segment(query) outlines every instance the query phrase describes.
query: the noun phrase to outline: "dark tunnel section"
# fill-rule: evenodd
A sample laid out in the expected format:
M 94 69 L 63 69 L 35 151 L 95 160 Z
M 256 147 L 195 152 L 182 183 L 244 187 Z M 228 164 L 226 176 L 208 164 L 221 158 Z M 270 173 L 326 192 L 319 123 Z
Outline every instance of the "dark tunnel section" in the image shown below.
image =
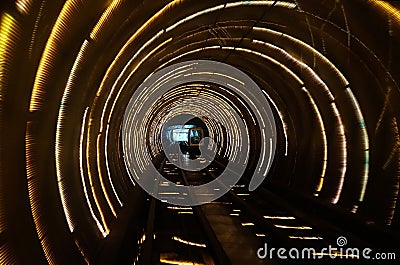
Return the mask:
M 260 187 L 292 202 L 300 215 L 309 211 L 360 237 L 370 230 L 370 240 L 380 242 L 387 234 L 399 240 L 400 138 L 399 130 L 400 108 L 400 19 L 400 5 L 392 1 L 331 1 L 308 0 L 268 1 L 174 0 L 133 1 L 115 0 L 56 0 L 48 1 L 17 0 L 7 1 L 1 6 L 0 45 L 0 264 L 131 264 L 137 262 L 146 243 L 149 214 L 153 200 L 136 182 L 127 164 L 122 137 L 125 111 L 136 89 L 153 73 L 168 66 L 191 60 L 208 60 L 226 63 L 244 72 L 257 84 L 271 107 L 276 127 L 276 150 L 267 177 Z M 146 140 L 147 155 L 156 167 L 162 165 L 160 131 L 162 118 L 173 110 L 178 103 L 199 104 L 185 110 L 185 114 L 195 110 L 199 113 L 206 106 L 199 103 L 211 98 L 224 103 L 215 107 L 233 108 L 247 125 L 250 150 L 242 184 L 248 187 L 248 181 L 256 170 L 264 138 L 251 106 L 229 87 L 207 82 L 195 82 L 173 88 L 150 109 L 146 128 L 131 128 Z M 230 131 L 215 119 L 199 116 L 184 124 L 176 124 L 185 128 L 170 139 L 180 142 L 182 152 L 196 158 L 200 138 L 218 135 L 217 150 L 221 161 L 227 162 L 231 153 L 229 136 Z M 266 193 L 259 191 L 258 195 L 268 200 Z

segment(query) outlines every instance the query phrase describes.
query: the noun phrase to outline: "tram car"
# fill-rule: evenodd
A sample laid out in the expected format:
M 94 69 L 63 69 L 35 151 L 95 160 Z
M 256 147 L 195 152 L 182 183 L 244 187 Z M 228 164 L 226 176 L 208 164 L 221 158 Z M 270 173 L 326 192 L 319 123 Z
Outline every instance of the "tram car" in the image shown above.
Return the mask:
M 204 137 L 204 130 L 200 127 L 196 127 L 192 125 L 186 125 L 182 127 L 184 128 L 176 128 L 172 130 L 172 141 L 174 142 L 178 142 L 183 153 L 188 154 L 192 157 L 192 156 L 200 154 L 199 146 L 201 145 L 201 141 Z

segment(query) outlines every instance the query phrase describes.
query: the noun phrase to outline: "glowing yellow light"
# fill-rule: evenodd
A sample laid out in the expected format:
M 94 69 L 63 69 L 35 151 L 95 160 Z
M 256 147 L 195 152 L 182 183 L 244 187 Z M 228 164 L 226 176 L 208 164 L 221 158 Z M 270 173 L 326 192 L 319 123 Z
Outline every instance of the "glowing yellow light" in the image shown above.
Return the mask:
M 312 228 L 308 226 L 293 226 L 279 225 L 275 224 L 274 226 L 278 228 L 286 229 L 290 229 L 305 230 L 311 230 Z
M 34 0 L 17 0 L 15 3 L 17 9 L 21 14 L 25 14 L 25 15 L 29 14 L 29 9 L 30 11 L 33 1 Z
M 183 207 L 173 206 L 169 206 L 166 208 L 173 210 L 192 210 L 192 207 Z
M 358 255 L 348 254 L 343 254 L 342 252 L 342 254 L 338 252 L 334 253 L 317 252 L 312 254 L 315 256 L 324 256 L 341 257 L 346 257 L 357 258 L 358 260 L 359 256 Z
M 290 239 L 294 239 L 309 240 L 320 240 L 324 239 L 322 237 L 310 236 L 289 236 Z
M 81 130 L 80 141 L 79 150 L 80 170 L 81 179 L 85 196 L 86 201 L 89 208 L 89 210 L 94 221 L 95 221 L 98 228 L 101 233 L 103 233 L 102 234 L 104 238 L 107 234 L 103 227 L 94 213 L 92 205 L 90 201 L 87 187 L 85 179 L 84 168 L 84 139 L 87 116 L 89 108 L 87 107 L 85 110 L 82 123 Z
M 399 25 L 400 23 L 400 9 L 399 9 L 392 5 L 387 1 L 372 0 L 368 1 L 368 2 L 380 8 L 386 13 L 391 16 L 391 18 L 395 20 Z
M 10 15 L 6 13 L 1 14 L 0 31 L 0 123 L 2 122 L 1 117 L 3 114 L 2 105 L 4 98 L 5 89 L 7 88 L 8 84 L 8 78 L 10 71 L 9 64 L 12 60 L 14 54 L 15 48 L 15 44 L 18 38 L 19 34 L 19 28 L 15 19 Z M 5 230 L 5 217 L 3 209 L 3 194 L 0 194 L 0 234 Z M 0 164 L 0 176 L 4 176 L 2 173 L 2 167 Z M 1 183 L 0 184 L 0 188 L 2 188 Z
M 185 240 L 176 236 L 175 236 L 173 237 L 172 238 L 172 239 L 178 242 L 189 245 L 194 246 L 205 248 L 206 246 L 206 244 L 192 242 L 187 240 Z
M 106 189 L 105 184 L 103 178 L 102 170 L 101 165 L 101 158 L 100 160 L 101 152 L 101 147 L 100 142 L 101 138 L 101 134 L 98 134 L 97 141 L 97 151 L 96 155 L 97 161 L 97 167 L 99 175 L 99 178 L 102 190 L 108 204 L 115 218 L 117 214 Z
M 321 129 L 321 133 L 324 145 L 322 146 L 324 147 L 323 152 L 323 164 L 322 171 L 320 177 L 319 182 L 316 189 L 317 192 L 320 192 L 322 188 L 324 181 L 327 166 L 328 156 L 328 149 L 326 132 L 322 117 L 318 108 L 312 96 L 309 92 L 304 86 L 302 89 L 307 95 L 310 101 L 315 113 L 317 116 L 319 124 Z
M 285 220 L 291 220 L 295 219 L 295 217 L 289 216 L 262 216 L 266 219 L 270 219 Z
M 0 126 L 5 126 L 2 124 L 4 92 L 8 85 L 8 77 L 10 72 L 9 65 L 14 55 L 16 43 L 19 37 L 20 28 L 19 27 L 16 20 L 10 15 L 6 13 L 1 13 L 0 28 Z M 18 262 L 15 259 L 15 254 L 5 240 L 0 240 L 0 264 L 14 264 Z M 4 209 L 4 194 L 1 190 L 5 187 L 2 184 L 2 179 L 4 176 L 1 163 L 0 165 L 0 235 L 6 230 L 6 213 Z M 0 137 L 2 137 L 1 132 L 0 133 Z
M 254 226 L 254 223 L 248 222 L 244 223 L 241 223 L 242 226 Z
M 102 232 L 104 237 L 108 235 L 109 233 L 109 229 L 105 219 L 105 217 L 101 207 L 96 193 L 95 188 L 93 181 L 92 171 L 91 167 L 90 158 L 90 131 L 92 124 L 92 119 L 89 119 L 88 130 L 87 134 L 86 153 L 86 158 L 87 170 L 89 181 L 90 186 L 93 196 L 95 202 L 98 210 L 99 210 L 100 216 L 103 224 L 104 230 L 102 227 Z
M 363 202 L 368 181 L 369 173 L 369 138 L 362 112 L 361 108 L 349 85 L 347 85 L 345 90 L 351 100 L 359 123 L 360 129 L 360 131 L 362 135 L 362 141 L 364 157 L 364 166 L 363 170 L 362 175 L 361 189 L 359 197 L 359 202 Z M 356 212 L 359 206 L 355 205 L 353 206 L 352 212 Z
M 98 21 L 93 29 L 90 34 L 90 38 L 94 40 L 97 40 L 99 36 L 100 31 L 103 29 L 104 25 L 106 25 L 110 18 L 115 12 L 118 9 L 122 2 L 122 0 L 114 0 L 107 8 Z
M 72 12 L 77 11 L 79 6 L 80 0 L 68 0 L 64 5 L 51 32 L 50 36 L 46 44 L 42 57 L 41 57 L 37 73 L 35 79 L 32 92 L 29 110 L 31 112 L 35 111 L 41 108 L 44 95 L 45 92 L 44 87 L 46 85 L 49 73 L 49 68 L 51 68 L 53 64 L 53 58 L 56 56 L 58 44 L 62 42 L 62 34 L 68 27 Z
M 148 20 L 132 35 L 119 52 L 107 70 L 105 77 L 102 81 L 102 82 L 96 94 L 98 96 L 100 96 L 101 92 L 104 87 L 104 84 L 107 78 L 114 67 L 115 65 L 128 48 L 131 43 L 151 24 L 160 16 L 169 9 L 183 1 L 181 0 L 174 0 L 166 5 Z
M 204 265 L 204 263 L 200 263 L 189 261 L 178 260 L 166 258 L 161 258 L 160 256 L 160 263 L 168 264 L 181 265 Z
M 105 159 L 107 171 L 108 178 L 114 194 L 118 202 L 121 207 L 123 206 L 123 204 L 119 197 L 115 188 L 113 182 L 111 178 L 110 167 L 109 168 L 108 151 L 108 141 L 109 125 L 107 125 L 106 133 L 105 138 Z

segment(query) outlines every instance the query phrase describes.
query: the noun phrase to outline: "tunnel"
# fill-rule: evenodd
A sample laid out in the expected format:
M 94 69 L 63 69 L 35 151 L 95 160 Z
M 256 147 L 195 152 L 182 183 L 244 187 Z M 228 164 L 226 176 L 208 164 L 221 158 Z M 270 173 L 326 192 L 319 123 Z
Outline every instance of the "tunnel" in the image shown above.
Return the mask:
M 201 0 L 1 0 L 0 9 L 0 264 L 293 264 L 378 264 L 400 260 L 400 208 L 399 204 L 400 174 L 400 2 L 372 0 Z

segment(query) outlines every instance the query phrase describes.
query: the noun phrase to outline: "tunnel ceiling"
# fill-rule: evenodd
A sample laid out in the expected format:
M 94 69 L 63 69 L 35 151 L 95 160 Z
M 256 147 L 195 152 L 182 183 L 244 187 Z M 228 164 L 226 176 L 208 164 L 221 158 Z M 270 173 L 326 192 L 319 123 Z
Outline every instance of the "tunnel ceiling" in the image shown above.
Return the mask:
M 400 174 L 399 126 L 400 110 L 399 82 L 400 78 L 400 5 L 391 1 L 300 0 L 276 1 L 203 1 L 181 0 L 170 1 L 82 0 L 15 0 L 2 3 L 0 32 L 0 263 L 55 264 L 68 260 L 74 264 L 96 262 L 100 250 L 107 249 L 107 241 L 120 224 L 119 216 L 125 207 L 140 207 L 134 203 L 140 191 L 124 160 L 122 127 L 126 109 L 136 90 L 149 76 L 166 67 L 191 60 L 209 60 L 231 65 L 249 76 L 258 86 L 273 112 L 276 129 L 276 148 L 268 175 L 262 185 L 287 190 L 354 214 L 373 224 L 397 228 L 400 220 L 398 203 Z M 221 139 L 229 134 L 218 120 L 219 114 L 204 116 L 204 110 L 230 108 L 242 118 L 248 128 L 250 155 L 246 173 L 255 171 L 261 144 L 266 140 L 258 130 L 259 124 L 253 121 L 256 114 L 241 95 L 233 93 L 230 87 L 202 81 L 183 84 L 172 89 L 155 103 L 142 133 L 147 142 L 146 155 L 153 158 L 163 151 L 157 138 L 166 116 L 178 113 L 191 113 L 204 121 L 211 135 L 219 136 L 219 154 L 223 157 L 229 153 L 230 142 Z M 189 107 L 180 111 L 176 106 L 183 102 Z

